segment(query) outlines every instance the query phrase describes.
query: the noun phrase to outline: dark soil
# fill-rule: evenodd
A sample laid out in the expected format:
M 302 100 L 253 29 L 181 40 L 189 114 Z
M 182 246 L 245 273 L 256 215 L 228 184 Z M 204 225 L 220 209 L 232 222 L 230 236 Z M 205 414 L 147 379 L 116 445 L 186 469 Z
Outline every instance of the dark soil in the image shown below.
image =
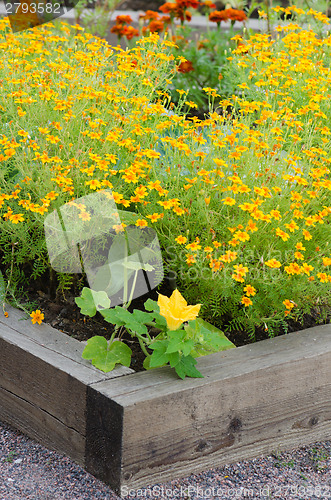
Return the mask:
M 55 298 L 51 298 L 51 294 L 40 290 L 41 287 L 32 283 L 26 293 L 30 303 L 34 302 L 34 310 L 39 309 L 45 314 L 44 322 L 66 334 L 80 341 L 86 341 L 90 338 L 96 335 L 104 336 L 108 341 L 113 331 L 113 325 L 106 322 L 98 311 L 94 317 L 83 316 L 75 302 L 75 297 L 81 295 L 72 293 L 66 291 L 62 293 L 56 293 Z M 139 371 L 143 370 L 142 364 L 145 358 L 136 339 L 131 337 L 125 328 L 121 337 L 129 346 L 133 352 L 131 366 L 134 370 Z M 320 323 L 321 312 L 316 309 L 309 314 L 304 315 L 303 322 L 301 323 L 292 319 L 287 319 L 288 329 L 288 333 L 316 326 Z M 246 331 L 233 331 L 225 334 L 237 347 L 253 343 Z M 155 290 L 150 294 L 133 301 L 129 310 L 138 309 L 144 310 L 144 303 L 148 297 L 157 300 L 158 292 Z M 158 291 L 164 295 L 170 296 L 174 288 L 170 280 L 165 279 Z M 256 329 L 255 341 L 265 340 L 269 338 L 267 333 L 264 328 Z M 326 323 L 331 323 L 331 310 L 329 310 Z M 150 334 L 156 333 L 151 330 Z

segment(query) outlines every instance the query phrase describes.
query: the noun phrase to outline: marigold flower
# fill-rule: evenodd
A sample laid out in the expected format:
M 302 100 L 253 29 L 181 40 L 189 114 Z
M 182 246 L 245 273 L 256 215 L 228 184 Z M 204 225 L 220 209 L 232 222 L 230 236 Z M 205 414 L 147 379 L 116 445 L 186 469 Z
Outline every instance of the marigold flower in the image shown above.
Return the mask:
M 275 259 L 273 259 L 275 258 L 271 259 L 265 262 L 265 265 L 271 268 L 277 268 L 281 267 L 281 263 Z
M 38 308 L 37 310 L 32 312 L 30 315 L 30 317 L 33 319 L 31 320 L 33 324 L 38 323 L 39 325 L 41 324 L 43 319 L 44 319 L 44 315 Z
M 256 294 L 256 290 L 253 286 L 249 285 L 247 285 L 244 287 L 244 291 L 245 291 L 247 296 L 249 297 L 250 296 L 254 296 Z
M 253 304 L 252 300 L 248 297 L 247 296 L 243 296 L 241 300 L 241 303 L 245 305 L 245 307 L 247 307 Z
M 179 65 L 177 71 L 183 73 L 187 73 L 195 70 L 194 69 L 192 62 L 187 60 L 188 61 L 183 62 Z
M 290 309 L 294 308 L 295 305 L 294 305 L 293 301 L 291 301 L 287 299 L 283 301 L 283 303 L 287 309 L 292 310 Z

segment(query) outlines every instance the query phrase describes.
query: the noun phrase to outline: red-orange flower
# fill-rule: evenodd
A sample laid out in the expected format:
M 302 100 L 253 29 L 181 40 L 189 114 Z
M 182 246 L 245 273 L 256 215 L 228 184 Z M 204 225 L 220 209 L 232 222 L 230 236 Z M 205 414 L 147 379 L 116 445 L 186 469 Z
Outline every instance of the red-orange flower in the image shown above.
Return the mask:
M 164 23 L 160 20 L 152 20 L 148 26 L 148 28 L 151 33 L 156 32 L 162 32 L 164 29 Z
M 230 9 L 226 9 L 228 12 L 229 19 L 233 21 L 243 22 L 243 21 L 247 20 L 247 16 L 243 10 L 241 10 L 229 8 Z
M 187 73 L 191 71 L 194 71 L 194 68 L 191 61 L 185 61 L 180 64 L 178 68 L 178 71 L 182 73 Z
M 166 2 L 166 3 L 160 6 L 159 10 L 164 13 L 169 14 L 175 14 L 177 10 L 177 6 L 178 7 L 176 2 Z
M 177 0 L 177 3 L 179 7 L 186 8 L 190 8 L 190 7 L 195 9 L 199 7 L 200 3 L 200 1 L 198 0 Z
M 146 14 L 141 14 L 139 15 L 139 19 L 150 20 L 155 20 L 159 19 L 160 16 L 159 15 L 156 11 L 148 10 L 144 13 Z
M 125 23 L 126 24 L 130 24 L 132 22 L 132 18 L 128 15 L 118 15 L 116 18 L 116 22 L 117 24 L 121 24 Z
M 230 9 L 228 9 L 220 11 L 216 10 L 214 11 L 209 14 L 209 19 L 211 22 L 215 22 L 219 24 L 219 23 L 223 21 L 224 22 L 229 20 L 228 12 L 226 12 Z

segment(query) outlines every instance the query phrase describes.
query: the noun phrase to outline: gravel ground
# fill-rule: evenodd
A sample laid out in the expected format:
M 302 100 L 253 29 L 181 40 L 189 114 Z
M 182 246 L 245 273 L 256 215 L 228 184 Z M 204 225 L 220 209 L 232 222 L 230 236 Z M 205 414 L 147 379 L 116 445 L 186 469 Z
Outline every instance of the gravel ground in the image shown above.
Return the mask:
M 313 500 L 322 498 L 331 499 L 331 440 L 285 453 L 276 453 L 270 456 L 212 469 L 200 474 L 193 474 L 186 478 L 172 481 L 166 484 L 153 485 L 139 491 L 122 491 L 123 499 L 141 499 L 174 500 L 179 498 L 186 499 L 237 499 L 256 498 L 292 500 L 296 499 Z M 68 458 L 48 450 L 16 431 L 0 423 L 0 500 L 116 500 L 120 498 L 106 486 L 74 463 Z

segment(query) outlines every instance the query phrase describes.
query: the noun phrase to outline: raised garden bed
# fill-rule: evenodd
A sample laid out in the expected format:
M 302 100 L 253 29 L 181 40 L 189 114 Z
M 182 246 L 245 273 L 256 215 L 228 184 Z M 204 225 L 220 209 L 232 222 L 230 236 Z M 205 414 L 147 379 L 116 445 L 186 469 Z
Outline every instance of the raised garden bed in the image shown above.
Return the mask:
M 311 443 L 329 438 L 331 430 L 331 324 L 323 325 L 204 357 L 198 360 L 198 368 L 205 378 L 179 380 L 174 371 L 167 367 L 135 374 L 131 369 L 119 367 L 106 375 L 81 359 L 82 343 L 46 325 L 32 325 L 30 321 L 19 321 L 24 315 L 19 311 L 9 307 L 9 318 L 0 319 L 0 419 L 12 425 L 48 447 L 67 455 L 119 493 L 122 486 L 137 487 L 164 481 L 203 470 L 207 468 Z

